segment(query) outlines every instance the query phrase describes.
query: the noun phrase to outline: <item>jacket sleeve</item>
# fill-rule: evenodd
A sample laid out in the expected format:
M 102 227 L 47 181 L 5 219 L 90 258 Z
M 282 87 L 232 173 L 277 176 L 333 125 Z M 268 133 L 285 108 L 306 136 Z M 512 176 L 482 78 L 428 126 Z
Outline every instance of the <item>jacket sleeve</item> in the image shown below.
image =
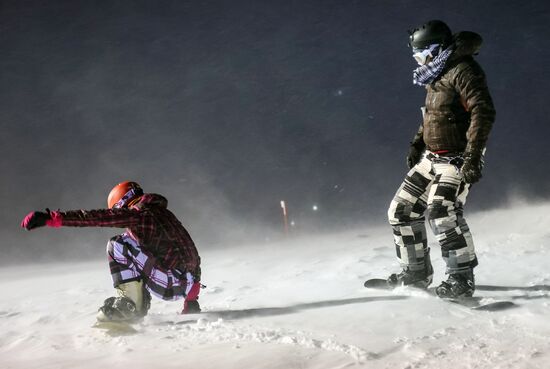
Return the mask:
M 424 149 L 426 145 L 425 144 L 423 137 L 423 124 L 420 124 L 419 128 L 412 141 L 411 140 L 411 145 L 416 147 L 420 150 Z
M 114 227 L 119 228 L 134 227 L 144 223 L 144 218 L 148 217 L 148 212 L 131 209 L 101 209 L 97 210 L 76 210 L 60 212 L 62 219 L 62 226 L 81 227 Z
M 473 62 L 460 69 L 455 80 L 455 86 L 467 111 L 470 113 L 470 125 L 466 133 L 467 142 L 466 153 L 481 154 L 486 145 L 490 131 L 495 119 L 495 111 L 492 99 L 487 86 L 485 75 L 481 68 L 477 63 Z

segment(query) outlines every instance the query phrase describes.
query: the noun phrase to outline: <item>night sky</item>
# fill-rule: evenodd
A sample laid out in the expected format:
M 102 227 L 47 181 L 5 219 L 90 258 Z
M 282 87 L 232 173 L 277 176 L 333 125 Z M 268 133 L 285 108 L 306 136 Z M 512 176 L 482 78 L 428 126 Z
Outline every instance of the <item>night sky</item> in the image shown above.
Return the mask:
M 58 259 L 102 256 L 105 242 L 117 229 L 42 229 L 30 233 L 19 229 L 19 222 L 30 210 L 105 208 L 107 194 L 116 183 L 130 179 L 139 182 L 146 191 L 166 195 L 170 208 L 184 221 L 200 248 L 228 244 L 238 239 L 258 240 L 277 237 L 281 228 L 280 200 L 286 200 L 297 233 L 307 234 L 362 225 L 368 235 L 368 224 L 385 222 L 387 207 L 406 172 L 405 158 L 409 143 L 420 124 L 425 89 L 412 85 L 412 71 L 416 65 L 407 46 L 408 30 L 430 19 L 444 19 L 454 32 L 465 30 L 480 33 L 485 41 L 477 58 L 485 71 L 498 115 L 489 139 L 484 179 L 473 187 L 465 212 L 508 206 L 515 198 L 539 201 L 550 198 L 550 67 L 550 3 L 546 1 L 319 1 L 70 1 L 0 1 L 0 140 L 1 260 L 30 262 L 52 256 Z M 392 247 L 391 231 L 388 225 L 388 247 Z

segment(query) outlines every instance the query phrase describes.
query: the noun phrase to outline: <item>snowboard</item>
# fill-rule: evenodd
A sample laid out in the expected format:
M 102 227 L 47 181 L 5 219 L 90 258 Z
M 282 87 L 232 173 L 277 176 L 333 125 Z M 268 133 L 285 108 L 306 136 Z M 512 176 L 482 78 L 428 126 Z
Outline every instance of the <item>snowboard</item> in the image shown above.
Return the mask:
M 199 322 L 199 320 L 214 321 L 219 317 L 214 313 L 202 312 L 200 313 L 193 313 L 183 314 L 175 319 L 166 321 L 162 321 L 149 317 L 147 320 L 141 319 L 130 321 L 96 321 L 91 327 L 102 331 L 106 334 L 113 337 L 120 336 L 126 336 L 144 332 L 149 327 L 153 327 L 159 325 L 172 325 L 176 326 L 179 325 L 194 324 Z
M 116 321 L 96 321 L 91 327 L 97 329 L 104 331 L 107 335 L 112 336 L 121 336 L 132 335 L 138 333 L 138 331 L 135 326 L 130 322 Z
M 473 296 L 474 297 L 454 298 L 440 298 L 441 300 L 467 307 L 473 310 L 488 311 L 501 311 L 519 306 L 512 301 L 500 301 L 488 303 L 482 303 L 483 297 Z M 395 287 L 388 284 L 385 279 L 373 278 L 375 279 L 370 279 L 364 282 L 364 287 L 371 289 L 384 290 L 393 290 Z M 435 291 L 435 287 L 424 290 L 431 295 L 439 298 Z M 423 290 L 425 289 L 417 288 Z

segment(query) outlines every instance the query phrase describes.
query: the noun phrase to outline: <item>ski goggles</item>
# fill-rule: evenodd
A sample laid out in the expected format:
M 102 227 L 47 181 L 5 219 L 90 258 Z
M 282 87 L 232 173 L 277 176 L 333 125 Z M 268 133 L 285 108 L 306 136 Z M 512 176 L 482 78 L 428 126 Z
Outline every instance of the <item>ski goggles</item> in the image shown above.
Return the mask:
M 413 57 L 417 62 L 420 65 L 425 65 L 427 62 L 429 57 L 433 58 L 438 54 L 434 52 L 439 48 L 440 44 L 433 44 L 423 49 L 421 49 L 413 48 Z
M 141 196 L 144 192 L 139 188 L 132 188 L 117 202 L 113 205 L 114 210 L 115 209 L 119 209 L 124 207 L 130 199 L 132 199 L 137 196 Z

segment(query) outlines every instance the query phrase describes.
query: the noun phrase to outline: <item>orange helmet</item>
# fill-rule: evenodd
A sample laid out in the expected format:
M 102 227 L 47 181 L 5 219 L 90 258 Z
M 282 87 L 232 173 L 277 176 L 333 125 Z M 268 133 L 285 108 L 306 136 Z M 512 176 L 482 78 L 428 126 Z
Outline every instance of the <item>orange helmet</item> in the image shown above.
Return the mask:
M 122 208 L 128 205 L 129 203 L 143 195 L 143 191 L 139 185 L 135 182 L 129 181 L 125 181 L 115 186 L 111 191 L 108 196 L 108 201 L 107 199 L 109 209 L 116 208 Z

